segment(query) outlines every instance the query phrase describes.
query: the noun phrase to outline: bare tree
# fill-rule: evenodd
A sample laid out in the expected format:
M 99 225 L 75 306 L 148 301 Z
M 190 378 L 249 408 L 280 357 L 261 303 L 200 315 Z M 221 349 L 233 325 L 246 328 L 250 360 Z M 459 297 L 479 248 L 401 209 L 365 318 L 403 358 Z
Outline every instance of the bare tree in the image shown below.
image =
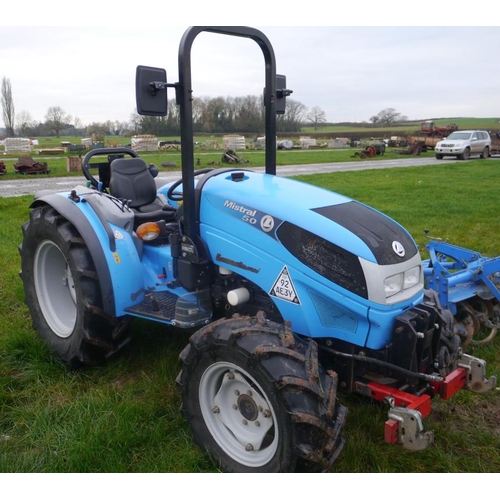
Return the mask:
M 130 116 L 129 123 L 131 124 L 133 131 L 134 134 L 137 134 L 140 130 L 141 121 L 142 117 L 138 113 L 136 109 L 134 109 Z
M 1 99 L 3 111 L 3 119 L 6 130 L 6 134 L 9 138 L 14 136 L 15 117 L 15 112 L 12 94 L 10 79 L 3 77 L 2 80 L 2 95 Z
M 60 136 L 60 132 L 67 123 L 71 120 L 71 116 L 66 114 L 66 113 L 60 106 L 49 107 L 45 117 L 46 121 L 46 125 L 55 132 L 57 138 Z
M 299 132 L 300 130 L 306 108 L 305 105 L 293 99 L 287 99 L 287 104 L 285 114 L 277 116 L 277 127 L 279 132 Z
M 407 119 L 407 117 L 398 112 L 393 108 L 387 108 L 377 113 L 379 114 L 369 119 L 374 124 L 382 124 L 386 126 L 389 126 L 399 121 L 403 121 Z
M 73 119 L 74 131 L 74 135 L 76 136 L 78 132 L 78 128 L 79 129 L 83 128 L 83 124 L 79 117 L 76 117 L 76 115 Z
M 316 131 L 318 127 L 322 124 L 326 122 L 326 115 L 324 111 L 319 107 L 315 105 L 308 113 L 306 117 L 309 122 L 314 126 L 314 130 Z
M 33 126 L 34 122 L 29 112 L 24 110 L 18 113 L 16 118 L 18 133 L 22 136 L 28 135 L 28 131 Z

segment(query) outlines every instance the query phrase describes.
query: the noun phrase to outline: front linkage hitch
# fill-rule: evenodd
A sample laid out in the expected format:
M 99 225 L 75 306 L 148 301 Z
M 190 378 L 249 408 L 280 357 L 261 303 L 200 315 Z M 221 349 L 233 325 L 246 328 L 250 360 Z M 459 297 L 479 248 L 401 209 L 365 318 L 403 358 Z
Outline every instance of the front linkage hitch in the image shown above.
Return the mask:
M 423 431 L 423 421 L 431 412 L 432 397 L 436 395 L 448 400 L 463 388 L 478 393 L 490 391 L 496 386 L 497 376 L 486 377 L 486 361 L 463 353 L 457 336 L 453 331 L 451 313 L 440 308 L 436 292 L 427 291 L 424 303 L 401 314 L 396 320 L 392 342 L 384 350 L 360 349 L 356 351 L 343 345 L 327 341 L 320 344 L 326 359 L 334 362 L 332 368 L 337 371 L 345 389 L 390 405 L 384 433 L 386 443 L 398 443 L 411 450 L 423 450 L 433 443 L 434 435 L 432 431 Z
M 385 441 L 392 444 L 397 443 L 402 444 L 404 448 L 415 451 L 425 449 L 434 442 L 434 431 L 423 431 L 423 419 L 429 415 L 431 410 L 431 396 L 427 394 L 420 396 L 413 395 L 396 390 L 384 391 L 382 387 L 370 386 L 372 396 L 376 399 L 382 399 L 391 405 L 385 425 Z M 430 382 L 434 393 L 439 395 L 442 399 L 449 399 L 459 391 L 465 389 L 479 393 L 488 392 L 496 386 L 497 380 L 496 375 L 486 379 L 486 364 L 484 360 L 463 353 L 458 362 L 458 368 L 441 381 Z

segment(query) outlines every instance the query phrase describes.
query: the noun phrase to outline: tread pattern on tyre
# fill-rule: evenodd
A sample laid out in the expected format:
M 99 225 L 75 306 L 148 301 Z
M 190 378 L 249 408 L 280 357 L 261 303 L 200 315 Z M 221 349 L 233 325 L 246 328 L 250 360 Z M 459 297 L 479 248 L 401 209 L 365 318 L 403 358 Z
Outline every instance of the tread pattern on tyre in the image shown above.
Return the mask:
M 192 374 L 201 355 L 212 352 L 223 346 L 242 354 L 248 359 L 249 365 L 258 368 L 272 383 L 275 389 L 284 402 L 294 428 L 292 434 L 296 438 L 293 446 L 297 464 L 311 470 L 329 470 L 343 448 L 344 440 L 341 433 L 348 410 L 337 401 L 337 374 L 331 371 L 327 372 L 319 365 L 317 344 L 311 339 L 302 340 L 294 335 L 288 322 L 281 324 L 268 321 L 262 312 L 253 318 L 237 316 L 230 319 L 219 320 L 203 328 L 194 334 L 180 356 L 183 367 L 176 381 L 186 397 L 189 393 L 189 385 Z M 196 441 L 201 448 L 206 447 L 200 440 L 197 430 L 193 429 Z M 189 421 L 190 416 L 184 403 L 183 410 Z
M 129 326 L 130 321 L 128 317 L 112 318 L 103 311 L 99 281 L 92 258 L 85 242 L 73 224 L 48 205 L 32 208 L 30 215 L 30 220 L 23 225 L 23 241 L 19 247 L 21 258 L 21 269 L 20 276 L 24 284 L 25 300 L 33 319 L 33 327 L 46 342 L 54 355 L 71 368 L 77 368 L 87 365 L 100 364 L 127 344 L 131 338 Z M 55 239 L 72 266 L 73 280 L 78 281 L 81 292 L 77 299 L 77 317 L 75 329 L 68 339 L 62 339 L 51 331 L 44 318 L 36 295 L 33 264 L 36 248 L 42 239 Z

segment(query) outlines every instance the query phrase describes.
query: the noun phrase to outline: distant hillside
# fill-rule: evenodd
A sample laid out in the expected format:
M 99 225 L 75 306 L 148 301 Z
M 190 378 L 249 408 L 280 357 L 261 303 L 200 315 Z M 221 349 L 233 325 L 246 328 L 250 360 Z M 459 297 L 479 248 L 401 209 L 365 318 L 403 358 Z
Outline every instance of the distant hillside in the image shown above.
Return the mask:
M 427 120 L 433 120 L 436 125 L 441 125 L 456 124 L 460 130 L 471 129 L 480 129 L 495 132 L 500 131 L 500 118 L 479 118 L 454 117 L 450 118 L 428 118 L 393 124 L 389 127 L 379 127 L 367 122 L 361 123 L 347 123 L 349 122 L 327 124 L 321 127 L 317 127 L 316 130 L 312 127 L 303 127 L 300 134 L 312 134 L 316 136 L 323 136 L 328 138 L 348 136 L 369 137 L 382 137 L 411 135 L 419 131 L 421 127 L 421 123 Z

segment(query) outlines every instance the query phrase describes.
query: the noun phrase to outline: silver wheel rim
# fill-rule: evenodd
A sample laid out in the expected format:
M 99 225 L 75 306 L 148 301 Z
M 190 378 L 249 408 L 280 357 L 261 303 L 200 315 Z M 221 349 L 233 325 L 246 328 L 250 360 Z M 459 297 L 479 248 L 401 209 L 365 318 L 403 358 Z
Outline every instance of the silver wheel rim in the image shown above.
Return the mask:
M 51 241 L 46 240 L 39 245 L 36 251 L 34 261 L 34 281 L 37 298 L 43 315 L 51 330 L 59 337 L 66 338 L 72 334 L 76 321 L 77 312 L 76 305 L 76 295 L 73 277 L 65 256 L 57 245 Z
M 261 387 L 248 373 L 232 363 L 224 362 L 218 362 L 208 367 L 202 375 L 199 387 L 199 395 L 200 407 L 204 420 L 210 433 L 220 448 L 231 458 L 241 464 L 250 467 L 260 467 L 266 465 L 275 455 L 278 447 L 279 435 L 276 416 L 273 408 Z

